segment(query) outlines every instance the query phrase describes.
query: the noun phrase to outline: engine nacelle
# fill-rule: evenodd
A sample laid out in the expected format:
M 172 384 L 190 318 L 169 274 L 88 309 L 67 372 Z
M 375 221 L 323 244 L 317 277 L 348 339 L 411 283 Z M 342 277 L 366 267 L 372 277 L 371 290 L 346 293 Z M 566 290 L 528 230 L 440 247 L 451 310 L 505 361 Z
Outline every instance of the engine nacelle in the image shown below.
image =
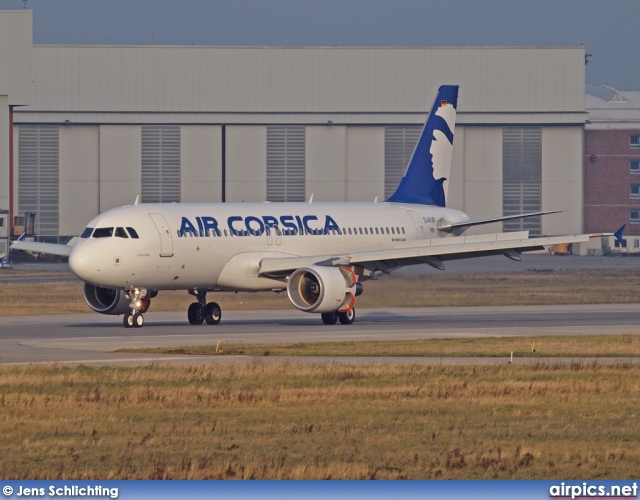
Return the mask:
M 304 312 L 326 313 L 338 310 L 342 312 L 351 311 L 355 302 L 355 296 L 361 293 L 362 288 L 357 286 L 355 274 L 351 268 L 345 267 L 334 267 L 312 266 L 305 268 L 301 268 L 292 273 L 288 280 L 287 291 L 290 300 L 295 307 Z
M 87 304 L 93 311 L 103 314 L 112 315 L 118 315 L 130 312 L 130 300 L 126 295 L 124 290 L 105 288 L 85 283 L 84 288 L 84 297 Z

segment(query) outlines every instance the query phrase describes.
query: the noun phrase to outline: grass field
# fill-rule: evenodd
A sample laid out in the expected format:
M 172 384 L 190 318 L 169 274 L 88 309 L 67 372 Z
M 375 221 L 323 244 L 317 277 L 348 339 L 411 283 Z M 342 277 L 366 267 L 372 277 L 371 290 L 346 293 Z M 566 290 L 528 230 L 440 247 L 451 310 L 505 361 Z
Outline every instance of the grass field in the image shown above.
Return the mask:
M 399 340 L 394 341 L 322 342 L 270 344 L 234 343 L 215 345 L 163 347 L 153 348 L 122 349 L 118 352 L 137 352 L 171 354 L 267 356 L 329 356 L 442 357 L 508 357 L 513 353 L 516 358 L 529 357 L 640 357 L 640 337 L 635 335 L 590 335 L 588 336 L 556 336 L 444 339 Z
M 3 437 L 0 458 L 0 477 L 7 479 L 185 479 L 208 478 L 356 479 L 385 478 L 500 479 L 635 478 L 640 467 L 640 449 L 637 445 L 640 410 L 640 366 L 622 364 L 607 366 L 593 363 L 483 366 L 325 366 L 255 362 L 248 365 L 113 367 L 28 366 L 0 368 L 0 433 Z
M 391 307 L 448 306 L 590 304 L 603 303 L 637 303 L 640 295 L 640 270 L 609 270 L 504 273 L 458 274 L 448 273 L 407 277 L 385 276 L 377 281 L 365 282 L 363 295 L 357 298 L 357 306 L 368 308 Z M 28 284 L 7 282 L 0 285 L 0 315 L 41 314 L 59 314 L 91 312 L 82 299 L 82 283 L 50 283 Z M 285 293 L 279 294 L 267 293 L 229 293 L 209 294 L 225 309 L 286 309 L 292 307 Z M 177 292 L 162 292 L 152 300 L 151 311 L 186 311 L 193 298 L 183 291 Z
M 261 363 L 258 358 L 248 365 L 150 366 L 132 367 L 0 366 L 0 477 L 7 479 L 388 479 L 567 479 L 631 479 L 640 469 L 638 438 L 640 410 L 640 366 L 635 364 L 599 364 L 595 362 L 497 366 L 305 365 L 294 363 Z M 640 274 L 626 270 L 603 270 L 466 275 L 444 274 L 404 278 L 391 276 L 367 283 L 358 307 L 619 303 L 638 303 Z M 424 341 L 282 345 L 223 345 L 224 354 L 273 355 L 277 354 L 442 356 L 481 355 L 552 356 L 640 356 L 640 342 L 634 336 L 482 339 L 451 341 Z M 88 312 L 79 283 L 0 284 L 0 315 Z M 226 309 L 291 308 L 285 294 L 217 294 L 215 299 Z M 152 303 L 152 310 L 185 310 L 192 299 L 184 292 L 162 292 Z M 536 340 L 536 354 L 531 353 L 531 341 Z

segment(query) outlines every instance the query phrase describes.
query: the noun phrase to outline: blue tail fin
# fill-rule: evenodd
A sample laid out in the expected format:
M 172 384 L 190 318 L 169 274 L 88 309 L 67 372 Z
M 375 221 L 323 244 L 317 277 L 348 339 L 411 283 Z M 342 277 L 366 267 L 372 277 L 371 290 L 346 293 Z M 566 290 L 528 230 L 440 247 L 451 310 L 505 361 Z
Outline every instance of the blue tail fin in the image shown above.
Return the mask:
M 446 190 L 445 181 L 449 178 L 457 105 L 458 85 L 444 85 L 439 88 L 438 93 L 406 171 L 395 193 L 386 201 L 391 202 L 446 206 Z

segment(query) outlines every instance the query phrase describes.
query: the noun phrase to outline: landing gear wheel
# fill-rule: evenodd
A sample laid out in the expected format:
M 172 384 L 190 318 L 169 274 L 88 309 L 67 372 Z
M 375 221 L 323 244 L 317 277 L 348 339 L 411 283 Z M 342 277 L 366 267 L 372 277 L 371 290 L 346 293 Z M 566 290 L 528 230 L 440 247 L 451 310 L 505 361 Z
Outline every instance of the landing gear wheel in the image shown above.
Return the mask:
M 339 312 L 338 314 L 338 318 L 341 324 L 345 325 L 349 325 L 353 323 L 355 319 L 355 308 L 354 308 L 347 312 Z
M 204 321 L 203 310 L 202 306 L 198 303 L 192 303 L 188 309 L 188 319 L 190 324 L 195 325 L 202 325 Z
M 221 319 L 221 308 L 216 302 L 212 302 L 207 304 L 203 310 L 204 321 L 209 325 L 216 325 L 220 323 Z
M 124 314 L 123 320 L 123 324 L 125 328 L 130 328 L 134 326 L 133 316 L 131 312 Z
M 144 322 L 144 319 L 142 315 L 143 314 L 137 313 L 133 315 L 132 320 L 133 325 L 135 328 L 139 328 L 143 326 Z
M 322 320 L 325 325 L 334 325 L 337 323 L 338 319 L 338 315 L 337 311 L 331 311 L 333 312 L 323 313 L 321 315 Z

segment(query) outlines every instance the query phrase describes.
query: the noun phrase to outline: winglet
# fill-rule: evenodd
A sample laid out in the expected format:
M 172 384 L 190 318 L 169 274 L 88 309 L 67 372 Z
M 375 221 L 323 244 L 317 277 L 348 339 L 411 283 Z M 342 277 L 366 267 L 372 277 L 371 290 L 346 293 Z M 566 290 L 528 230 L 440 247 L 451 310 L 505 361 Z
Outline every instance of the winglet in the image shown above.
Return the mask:
M 623 237 L 622 239 L 623 230 L 625 229 L 626 225 L 627 224 L 624 224 L 613 234 L 621 246 L 623 245 Z

